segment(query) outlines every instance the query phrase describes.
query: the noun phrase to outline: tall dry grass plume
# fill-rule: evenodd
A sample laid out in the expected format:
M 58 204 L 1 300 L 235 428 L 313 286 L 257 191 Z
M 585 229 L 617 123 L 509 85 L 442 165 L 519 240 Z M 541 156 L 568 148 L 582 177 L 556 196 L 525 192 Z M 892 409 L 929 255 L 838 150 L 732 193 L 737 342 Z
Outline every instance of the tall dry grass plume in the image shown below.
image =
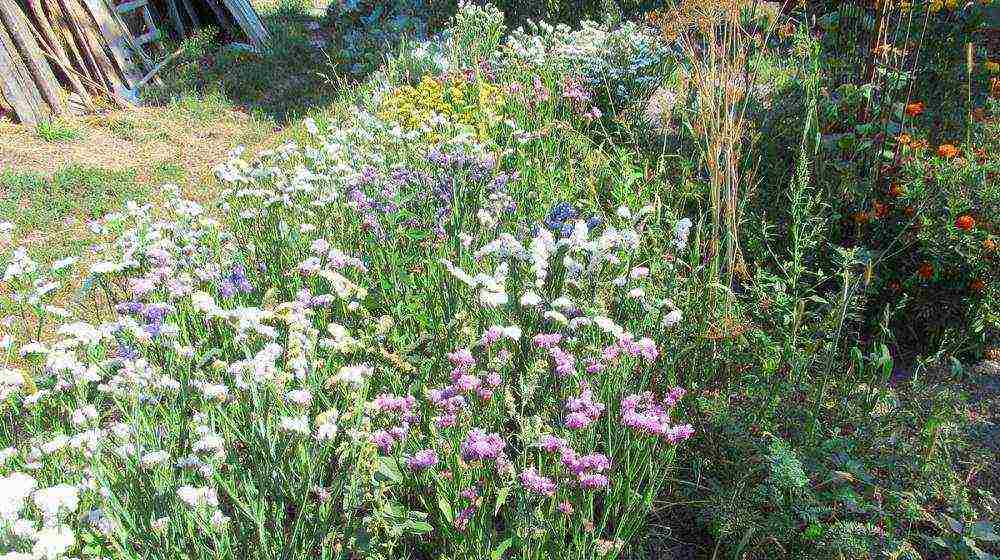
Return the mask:
M 690 94 L 692 111 L 688 120 L 708 171 L 711 226 L 709 244 L 715 277 L 731 288 L 735 280 L 746 276 L 747 272 L 740 246 L 739 228 L 745 201 L 752 193 L 756 178 L 748 110 L 761 94 L 754 62 L 766 47 L 768 37 L 777 29 L 780 15 L 772 6 L 751 0 L 680 0 L 660 19 L 662 31 L 668 39 L 675 40 L 683 52 L 684 72 L 683 80 Z

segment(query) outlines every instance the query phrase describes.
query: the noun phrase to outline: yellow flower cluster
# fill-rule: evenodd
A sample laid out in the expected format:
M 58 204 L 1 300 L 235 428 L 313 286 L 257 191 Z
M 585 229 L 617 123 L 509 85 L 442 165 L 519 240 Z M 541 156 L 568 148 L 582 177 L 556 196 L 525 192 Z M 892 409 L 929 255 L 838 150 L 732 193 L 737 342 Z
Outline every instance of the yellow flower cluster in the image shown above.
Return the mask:
M 506 97 L 498 87 L 481 81 L 469 81 L 459 78 L 434 78 L 426 76 L 415 86 L 406 85 L 398 87 L 382 100 L 378 115 L 386 121 L 398 123 L 402 128 L 410 130 L 431 130 L 436 117 L 454 125 L 463 125 L 473 128 L 479 137 L 485 137 L 490 127 L 499 121 L 506 103 Z
M 931 13 L 937 13 L 943 9 L 952 10 L 956 9 L 958 5 L 958 0 L 931 0 L 928 4 L 928 8 Z M 912 6 L 913 2 L 909 0 L 901 0 L 899 6 L 902 11 L 908 11 Z

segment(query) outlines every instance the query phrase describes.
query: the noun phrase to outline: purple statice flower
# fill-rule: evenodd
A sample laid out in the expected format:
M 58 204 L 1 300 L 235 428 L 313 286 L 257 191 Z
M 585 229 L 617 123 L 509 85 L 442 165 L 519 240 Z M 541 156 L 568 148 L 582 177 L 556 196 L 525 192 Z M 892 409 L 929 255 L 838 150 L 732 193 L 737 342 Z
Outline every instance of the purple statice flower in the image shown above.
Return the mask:
M 475 391 L 477 396 L 481 399 L 485 401 L 489 401 L 493 396 L 493 390 L 490 389 L 484 386 L 480 385 Z
M 385 430 L 379 430 L 371 435 L 371 440 L 383 453 L 388 454 L 396 444 L 396 441 L 393 435 L 389 432 Z
M 579 397 L 572 397 L 566 400 L 565 408 L 568 412 L 565 421 L 565 427 L 572 429 L 581 429 L 585 428 L 597 420 L 606 407 L 603 404 L 594 400 L 592 390 L 586 388 Z
M 308 306 L 312 308 L 322 308 L 331 306 L 337 299 L 331 294 L 322 294 L 315 296 L 311 297 L 308 302 Z
M 632 357 L 640 357 L 650 363 L 656 360 L 659 355 L 659 351 L 655 342 L 651 339 L 647 337 L 642 338 L 637 341 L 630 335 L 625 335 L 618 339 L 618 344 L 622 351 Z
M 463 532 L 467 529 L 469 521 L 474 513 L 476 512 L 477 508 L 475 504 L 473 504 L 463 509 L 456 518 L 453 523 L 454 528 L 459 532 Z
M 533 338 L 533 343 L 538 347 L 547 349 L 559 344 L 562 339 L 562 335 L 558 333 L 538 333 Z
M 669 392 L 664 398 L 664 402 L 669 406 L 675 406 L 686 394 L 686 390 L 681 387 L 675 387 L 669 391 Z
M 253 287 L 246 274 L 244 267 L 240 265 L 235 265 L 229 273 L 227 280 L 230 283 L 241 293 L 249 293 L 253 291 Z
M 576 208 L 568 202 L 562 201 L 553 206 L 543 221 L 544 224 L 549 230 L 561 233 L 565 225 L 569 225 L 572 233 L 572 227 L 571 220 L 578 216 L 578 212 Z
M 471 430 L 460 446 L 461 455 L 463 459 L 470 462 L 475 461 L 494 460 L 504 451 L 505 443 L 498 433 L 486 433 L 484 430 L 476 428 Z
M 447 354 L 447 357 L 453 365 L 466 371 L 470 370 L 476 365 L 476 361 L 470 350 L 466 348 L 463 348 Z
M 492 372 L 487 375 L 486 379 L 486 383 L 492 387 L 499 387 L 504 382 L 500 374 L 496 372 Z
M 665 435 L 666 439 L 672 443 L 676 444 L 689 438 L 694 434 L 694 429 L 692 425 L 688 424 L 681 425 L 676 425 L 667 430 Z
M 553 480 L 538 473 L 534 467 L 529 467 L 522 472 L 519 477 L 524 487 L 530 492 L 544 496 L 550 497 L 555 494 L 557 487 Z
M 137 301 L 133 301 L 129 302 L 118 303 L 115 308 L 118 313 L 123 314 L 128 314 L 137 315 L 142 313 L 144 309 L 144 304 Z
M 422 471 L 437 465 L 439 461 L 436 451 L 432 449 L 425 449 L 416 452 L 405 460 L 407 467 L 416 472 Z
M 475 391 L 480 387 L 482 383 L 479 377 L 469 374 L 462 374 L 457 376 L 454 381 L 454 386 L 459 390 L 463 392 L 470 392 Z M 457 367 L 455 371 L 458 371 Z
M 501 339 L 503 335 L 503 328 L 495 324 L 485 331 L 480 342 L 484 345 L 489 346 L 495 343 Z
M 606 364 L 596 359 L 591 358 L 587 360 L 585 369 L 588 374 L 594 374 L 599 373 L 606 368 Z
M 563 80 L 563 90 L 562 94 L 564 98 L 568 100 L 574 105 L 579 108 L 586 106 L 590 101 L 592 97 L 591 92 L 587 90 L 579 80 L 572 76 L 566 75 Z
M 586 473 L 580 475 L 578 478 L 581 488 L 588 490 L 597 490 L 606 488 L 609 484 L 609 480 L 607 476 L 600 474 Z
M 558 504 L 557 509 L 560 512 L 565 515 L 570 515 L 575 511 L 572 505 L 569 501 L 565 500 Z
M 453 413 L 447 413 L 442 415 L 434 417 L 433 421 L 436 428 L 441 429 L 453 427 L 457 424 L 457 415 Z
M 543 434 L 539 441 L 539 446 L 544 450 L 551 453 L 560 452 L 564 449 L 570 448 L 567 440 L 556 437 L 550 434 Z
M 576 372 L 576 359 L 574 355 L 564 350 L 557 346 L 553 346 L 548 350 L 553 363 L 553 369 L 558 377 L 563 377 L 567 376 Z
M 689 425 L 674 426 L 670 422 L 670 410 L 683 395 L 683 389 L 676 388 L 659 402 L 650 391 L 625 397 L 621 404 L 621 421 L 625 426 L 644 434 L 663 437 L 672 443 L 677 443 L 690 437 L 693 433 L 693 428 Z
M 404 396 L 399 396 L 388 394 L 380 394 L 372 401 L 372 405 L 376 410 L 384 412 L 397 412 L 401 413 L 410 412 L 416 405 L 416 398 L 411 395 Z
M 156 282 L 148 278 L 139 277 L 135 278 L 129 278 L 128 283 L 129 291 L 135 296 L 140 298 L 146 296 L 156 288 Z
M 480 491 L 478 485 L 472 485 L 462 490 L 459 494 L 461 498 L 474 502 L 478 499 L 480 495 Z

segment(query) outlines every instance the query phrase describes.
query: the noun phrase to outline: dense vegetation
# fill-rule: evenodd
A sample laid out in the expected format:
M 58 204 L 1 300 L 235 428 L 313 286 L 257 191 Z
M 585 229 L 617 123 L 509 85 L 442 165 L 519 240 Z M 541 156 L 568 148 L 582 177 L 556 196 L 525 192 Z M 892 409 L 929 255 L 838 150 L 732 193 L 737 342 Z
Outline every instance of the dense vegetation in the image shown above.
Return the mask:
M 0 344 L 0 558 L 328 559 L 996 558 L 998 549 L 998 301 L 1000 69 L 982 34 L 996 7 L 984 2 L 921 1 L 864 7 L 818 2 L 802 7 L 730 0 L 692 0 L 661 7 L 620 3 L 469 3 L 344 0 L 332 4 L 326 22 L 343 39 L 332 70 L 354 94 L 333 116 L 304 119 L 300 141 L 253 153 L 236 149 L 216 171 L 225 191 L 211 206 L 195 203 L 164 186 L 165 209 L 134 203 L 93 223 L 106 242 L 82 257 L 37 263 L 9 224 L 0 229 L 12 247 L 2 264 Z M 53 298 L 83 267 L 79 306 L 68 309 Z

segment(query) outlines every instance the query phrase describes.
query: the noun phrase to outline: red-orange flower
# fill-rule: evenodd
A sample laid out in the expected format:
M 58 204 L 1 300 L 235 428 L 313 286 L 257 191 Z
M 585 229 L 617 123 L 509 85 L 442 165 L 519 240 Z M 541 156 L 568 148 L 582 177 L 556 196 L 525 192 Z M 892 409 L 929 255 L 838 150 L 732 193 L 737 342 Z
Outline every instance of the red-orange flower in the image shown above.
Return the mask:
M 991 237 L 984 239 L 982 246 L 986 251 L 990 252 L 994 251 L 997 247 L 997 242 Z
M 921 114 L 924 110 L 925 106 L 923 102 L 914 102 L 906 105 L 905 110 L 906 114 L 911 117 L 915 117 Z
M 939 156 L 949 159 L 956 157 L 958 155 L 959 151 L 954 145 L 950 144 L 943 144 L 939 146 L 937 152 Z
M 868 216 L 865 212 L 857 212 L 852 215 L 853 220 L 857 225 L 862 225 L 870 220 Z
M 897 183 L 893 183 L 889 189 L 888 194 L 894 198 L 902 196 L 904 192 L 901 186 Z
M 874 215 L 878 218 L 885 218 L 888 214 L 888 207 L 887 205 L 877 201 L 873 202 L 873 209 Z
M 955 223 L 956 227 L 961 230 L 965 231 L 969 231 L 975 227 L 975 220 L 971 215 L 965 214 L 958 217 Z
M 892 291 L 897 292 L 901 291 L 901 285 L 897 280 L 896 282 L 895 280 L 890 282 L 889 286 Z
M 920 264 L 918 269 L 918 273 L 920 277 L 926 280 L 932 279 L 934 274 L 934 267 L 928 262 L 924 262 Z
M 983 280 L 977 278 L 971 282 L 969 287 L 971 291 L 976 292 L 982 292 L 985 288 L 985 284 Z

